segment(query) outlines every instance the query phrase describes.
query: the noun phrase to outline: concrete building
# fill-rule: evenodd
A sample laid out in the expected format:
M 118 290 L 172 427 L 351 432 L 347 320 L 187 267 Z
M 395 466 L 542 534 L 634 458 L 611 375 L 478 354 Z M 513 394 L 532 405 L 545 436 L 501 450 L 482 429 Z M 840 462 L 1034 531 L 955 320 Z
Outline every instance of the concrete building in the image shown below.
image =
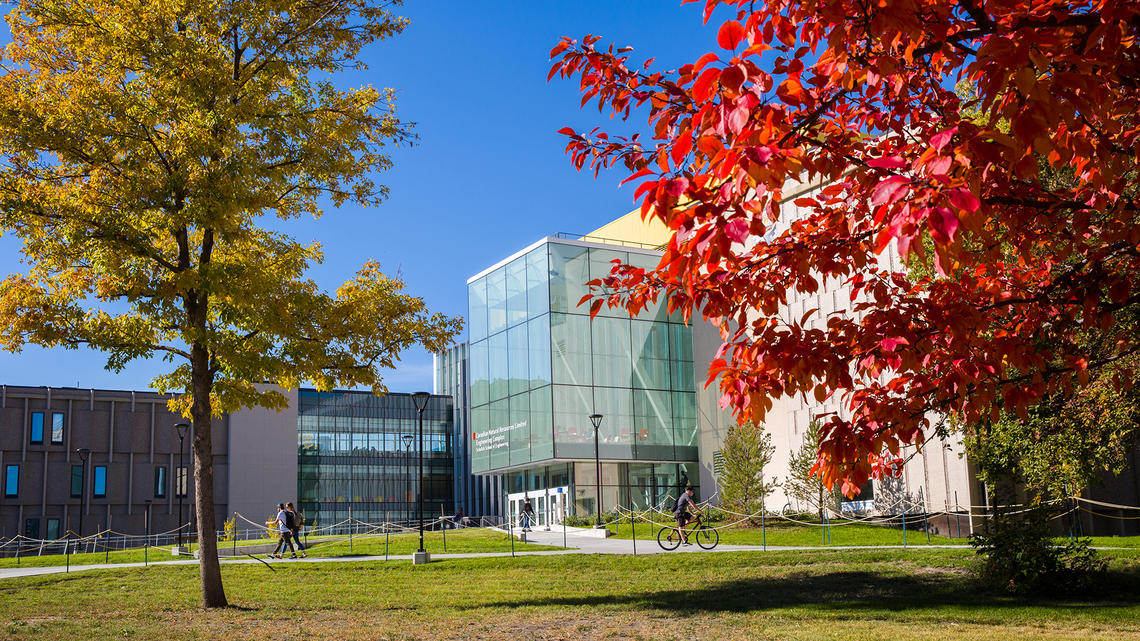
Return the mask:
M 0 386 L 0 539 L 21 535 L 36 539 L 59 539 L 69 531 L 90 534 L 107 529 L 129 534 L 142 534 L 149 505 L 152 532 L 166 532 L 193 521 L 193 486 L 192 433 L 187 429 L 181 450 L 176 424 L 187 422 L 166 409 L 169 396 L 151 392 Z M 248 408 L 213 421 L 216 525 L 236 513 L 258 524 L 271 515 L 277 502 L 294 500 L 311 525 L 327 525 L 353 518 L 369 522 L 406 521 L 415 518 L 418 466 L 418 414 L 408 393 L 378 397 L 367 392 L 302 390 L 285 391 L 290 403 L 284 412 Z M 466 441 L 457 438 L 451 396 L 432 395 L 424 413 L 424 514 L 429 520 L 462 507 L 467 515 L 494 515 L 494 503 L 472 491 L 457 501 L 455 487 L 473 482 L 455 475 L 466 468 Z M 180 495 L 185 506 L 182 519 L 177 515 Z

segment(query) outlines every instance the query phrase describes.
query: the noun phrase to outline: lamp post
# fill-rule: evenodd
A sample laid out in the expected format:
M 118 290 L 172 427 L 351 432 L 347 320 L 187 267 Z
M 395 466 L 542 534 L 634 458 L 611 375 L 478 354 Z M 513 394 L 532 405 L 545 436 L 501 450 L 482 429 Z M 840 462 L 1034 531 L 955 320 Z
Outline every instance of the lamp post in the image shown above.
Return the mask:
M 594 436 L 597 492 L 597 503 L 596 510 L 597 514 L 596 521 L 596 528 L 603 528 L 601 517 L 601 490 L 602 482 L 600 461 L 599 448 L 599 429 L 604 415 L 594 413 L 588 417 L 594 426 Z
M 410 434 L 405 434 L 400 437 L 403 443 L 405 454 L 404 462 L 405 472 L 405 502 L 410 504 L 408 497 L 411 493 L 410 451 L 410 449 L 414 436 Z M 408 521 L 411 521 L 411 508 L 409 507 L 407 511 Z
M 431 395 L 427 392 L 415 392 L 412 396 L 418 415 L 418 468 L 417 491 L 419 543 L 419 548 L 412 559 L 414 564 L 427 563 L 430 559 L 424 547 L 423 500 L 422 484 L 423 480 L 423 454 L 424 450 L 423 441 L 423 414 Z
M 81 539 L 83 535 L 83 523 L 85 507 L 86 490 L 85 489 L 87 462 L 90 455 L 90 448 L 77 448 L 75 451 L 80 458 L 82 463 L 82 470 L 80 500 L 81 498 L 79 528 L 79 535 Z
M 180 444 L 179 451 L 179 465 L 176 477 L 176 492 L 179 498 L 178 517 L 178 554 L 182 555 L 182 529 L 184 521 L 183 518 L 183 507 L 184 493 L 182 485 L 183 473 L 184 439 L 190 426 L 186 423 L 178 423 L 173 426 L 177 432 Z

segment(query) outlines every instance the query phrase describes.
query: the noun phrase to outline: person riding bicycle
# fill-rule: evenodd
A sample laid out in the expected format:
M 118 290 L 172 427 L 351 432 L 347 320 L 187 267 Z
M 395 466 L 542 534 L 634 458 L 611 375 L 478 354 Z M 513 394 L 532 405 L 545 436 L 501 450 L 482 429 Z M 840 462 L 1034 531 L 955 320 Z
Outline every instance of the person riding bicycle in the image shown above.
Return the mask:
M 698 508 L 693 498 L 695 490 L 691 485 L 685 489 L 676 502 L 674 510 L 674 514 L 676 518 L 678 530 L 684 545 L 692 545 L 687 539 L 689 535 L 684 527 L 693 520 L 689 511 L 691 510 L 703 515 L 702 509 Z

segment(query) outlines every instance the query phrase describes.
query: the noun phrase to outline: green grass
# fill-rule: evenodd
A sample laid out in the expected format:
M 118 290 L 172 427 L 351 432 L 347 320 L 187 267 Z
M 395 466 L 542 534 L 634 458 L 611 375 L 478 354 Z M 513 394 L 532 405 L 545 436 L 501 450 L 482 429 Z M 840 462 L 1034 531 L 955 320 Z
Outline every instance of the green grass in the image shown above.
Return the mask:
M 511 552 L 511 542 L 506 534 L 484 529 L 471 528 L 446 532 L 446 553 L 459 553 Z M 328 557 L 358 555 L 383 555 L 385 551 L 384 535 L 360 536 L 355 536 L 351 542 L 344 537 L 309 539 L 310 555 Z M 84 565 L 110 563 L 142 563 L 145 559 L 152 562 L 176 559 L 170 552 L 172 545 L 162 547 L 136 548 L 70 555 L 70 565 Z M 19 567 L 62 566 L 69 562 L 66 555 L 56 554 L 38 556 L 34 555 L 0 559 L 0 568 Z M 418 532 L 389 536 L 389 555 L 411 555 L 418 547 Z M 445 553 L 444 532 L 425 532 L 425 549 L 434 554 Z M 558 550 L 563 548 L 520 543 L 515 540 L 516 550 Z M 268 544 L 274 541 L 268 539 L 260 541 L 238 541 L 238 547 L 259 543 Z M 219 547 L 230 547 L 230 543 L 219 543 Z
M 419 567 L 404 561 L 224 565 L 222 571 L 232 608 L 205 612 L 199 608 L 197 568 L 184 566 L 116 569 L 0 581 L 0 638 L 12 641 L 82 639 L 345 639 L 600 639 L 655 640 L 666 638 L 740 639 L 916 639 L 968 641 L 979 639 L 1081 639 L 1114 641 L 1140 637 L 1140 553 L 1128 550 L 1114 558 L 1100 593 L 1062 599 L 1014 597 L 982 591 L 966 571 L 974 556 L 969 550 L 917 549 L 909 550 L 828 550 L 628 556 L 574 555 L 446 560 Z
M 721 544 L 752 545 L 762 545 L 766 537 L 767 545 L 779 547 L 828 546 L 868 546 L 903 545 L 903 530 L 872 525 L 857 524 L 835 525 L 830 526 L 830 541 L 823 538 L 823 528 L 819 526 L 794 524 L 782 521 L 778 521 L 763 531 L 758 527 L 731 527 L 718 529 Z M 906 545 L 967 545 L 969 540 L 930 535 L 928 544 L 927 535 L 923 532 L 908 529 L 906 536 Z M 654 540 L 664 520 L 658 523 L 639 522 L 636 527 L 638 540 Z M 611 524 L 607 526 L 619 538 L 632 538 L 633 533 L 629 523 Z

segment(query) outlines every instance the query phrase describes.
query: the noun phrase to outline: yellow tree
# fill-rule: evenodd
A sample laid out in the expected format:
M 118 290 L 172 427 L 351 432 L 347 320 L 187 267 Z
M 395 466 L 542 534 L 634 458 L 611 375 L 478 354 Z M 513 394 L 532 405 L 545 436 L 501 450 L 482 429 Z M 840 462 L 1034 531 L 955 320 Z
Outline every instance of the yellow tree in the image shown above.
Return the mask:
M 13 41 L 4 51 L 0 99 L 0 229 L 19 236 L 28 268 L 0 283 L 0 346 L 15 351 L 26 343 L 70 347 L 84 345 L 108 352 L 108 368 L 119 369 L 131 360 L 161 354 L 173 367 L 153 381 L 157 389 L 183 392 L 171 405 L 192 419 L 203 603 L 208 607 L 226 606 L 214 539 L 211 417 L 247 406 L 283 407 L 283 395 L 255 387 L 254 382 L 273 382 L 289 388 L 307 380 L 318 387 L 365 386 L 382 393 L 381 370 L 395 366 L 400 351 L 418 342 L 431 351 L 446 347 L 462 321 L 427 312 L 421 299 L 402 293 L 403 285 L 369 263 L 333 294 L 322 291 L 304 272 L 322 259 L 319 245 L 304 245 L 268 226 L 274 220 L 321 214 L 320 202 L 377 204 L 387 192 L 372 177 L 390 164 L 383 146 L 411 140 L 410 131 L 395 117 L 391 90 L 337 88 L 330 80 L 339 69 L 363 67 L 357 57 L 364 46 L 402 31 L 407 22 L 368 0 L 19 0 L 8 16 Z

